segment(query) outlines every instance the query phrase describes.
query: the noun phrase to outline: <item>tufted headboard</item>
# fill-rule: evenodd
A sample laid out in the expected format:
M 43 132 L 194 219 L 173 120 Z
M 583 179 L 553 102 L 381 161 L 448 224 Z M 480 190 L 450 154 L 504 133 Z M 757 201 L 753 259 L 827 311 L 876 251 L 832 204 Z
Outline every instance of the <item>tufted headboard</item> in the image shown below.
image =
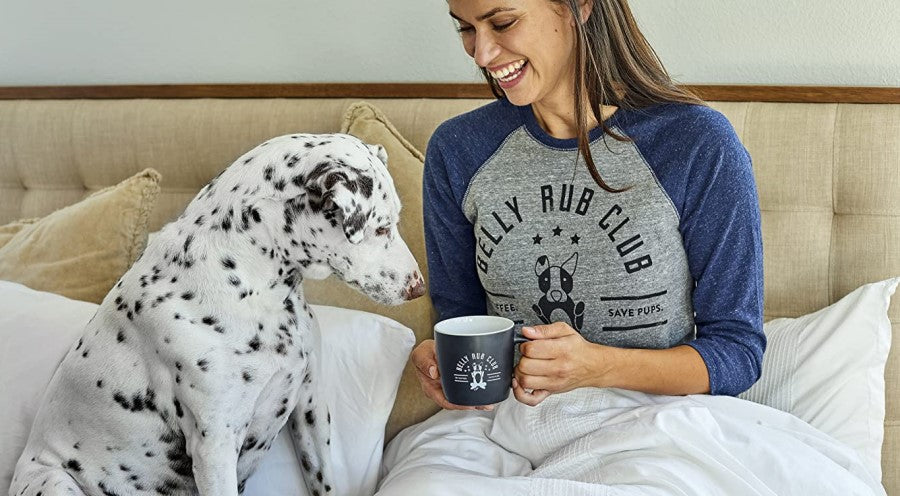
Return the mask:
M 761 202 L 765 259 L 765 318 L 801 316 L 831 304 L 862 284 L 900 275 L 900 89 L 889 89 L 865 101 L 888 103 L 846 103 L 845 91 L 829 101 L 828 96 L 801 103 L 759 101 L 759 93 L 734 87 L 706 98 L 731 121 L 752 157 Z M 149 166 L 163 173 L 162 193 L 151 221 L 153 231 L 178 214 L 199 188 L 244 151 L 269 137 L 290 132 L 335 132 L 346 107 L 360 99 L 348 94 L 343 97 L 289 97 L 219 98 L 214 93 L 195 98 L 103 98 L 0 99 L 0 224 L 19 218 L 40 216 L 77 201 L 90 192 L 109 186 Z M 413 145 L 423 152 L 429 136 L 441 121 L 489 101 L 485 95 L 474 98 L 422 98 L 417 97 L 364 98 L 378 106 Z M 886 369 L 887 405 L 883 457 L 884 481 L 889 494 L 900 495 L 900 355 L 894 347 Z M 435 411 L 422 402 L 407 374 L 394 413 L 394 431 Z M 900 291 L 894 296 L 890 313 L 895 339 L 900 338 Z M 415 331 L 420 338 L 430 334 L 429 325 Z

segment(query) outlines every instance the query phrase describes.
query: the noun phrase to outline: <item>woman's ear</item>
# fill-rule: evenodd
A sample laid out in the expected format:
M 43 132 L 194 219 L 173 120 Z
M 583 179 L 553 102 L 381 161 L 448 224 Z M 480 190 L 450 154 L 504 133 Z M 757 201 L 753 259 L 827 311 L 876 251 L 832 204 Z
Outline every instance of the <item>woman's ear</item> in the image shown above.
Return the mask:
M 594 0 L 579 0 L 579 13 L 581 25 L 585 23 L 589 17 L 591 13 L 593 8 Z

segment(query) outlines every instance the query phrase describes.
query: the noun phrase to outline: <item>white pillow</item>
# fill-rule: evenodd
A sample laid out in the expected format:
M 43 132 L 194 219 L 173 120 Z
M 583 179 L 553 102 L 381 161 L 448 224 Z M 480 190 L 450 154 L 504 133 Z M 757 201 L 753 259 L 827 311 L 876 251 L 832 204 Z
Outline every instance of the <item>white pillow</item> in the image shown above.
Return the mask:
M 310 304 L 319 323 L 322 334 L 323 370 L 327 380 L 323 389 L 331 406 L 332 428 L 331 440 L 334 486 L 337 495 L 371 495 L 375 493 L 383 452 L 385 425 L 393 406 L 402 372 L 416 338 L 410 329 L 389 318 L 361 311 Z M 246 484 L 244 496 L 260 496 L 307 495 L 299 462 L 294 451 L 287 429 L 283 429 L 274 445 Z
M 80 336 L 84 327 L 96 311 L 97 304 L 69 299 L 55 294 L 35 291 L 16 283 L 0 281 L 0 494 L 7 494 L 17 460 L 25 446 L 34 418 L 44 391 L 58 365 L 70 347 Z
M 393 404 L 402 371 L 415 339 L 410 329 L 388 318 L 364 312 L 317 305 L 311 305 L 322 330 L 323 370 L 327 381 L 324 387 L 332 406 L 332 448 L 336 494 L 374 494 L 382 456 L 384 428 Z M 44 390 L 57 366 L 99 306 L 49 293 L 36 291 L 12 282 L 0 281 L 0 448 L 0 494 L 7 493 L 18 457 L 23 449 Z M 285 429 L 246 485 L 244 496 L 307 495 L 300 467 Z
M 763 326 L 768 341 L 760 380 L 739 397 L 790 413 L 857 450 L 873 475 L 881 479 L 881 452 L 884 435 L 885 401 L 885 366 L 891 343 L 891 325 L 887 313 L 891 297 L 900 281 L 899 277 L 861 286 L 835 303 L 819 311 L 796 318 L 773 319 Z

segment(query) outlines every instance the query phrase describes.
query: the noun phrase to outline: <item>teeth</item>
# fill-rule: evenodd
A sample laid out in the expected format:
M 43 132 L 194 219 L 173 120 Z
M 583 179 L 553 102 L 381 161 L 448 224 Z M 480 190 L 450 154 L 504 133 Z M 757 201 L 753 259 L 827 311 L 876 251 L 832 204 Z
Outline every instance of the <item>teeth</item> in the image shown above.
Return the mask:
M 525 64 L 525 60 L 521 60 L 513 63 L 497 71 L 491 71 L 491 74 L 497 79 L 502 79 L 516 72 Z

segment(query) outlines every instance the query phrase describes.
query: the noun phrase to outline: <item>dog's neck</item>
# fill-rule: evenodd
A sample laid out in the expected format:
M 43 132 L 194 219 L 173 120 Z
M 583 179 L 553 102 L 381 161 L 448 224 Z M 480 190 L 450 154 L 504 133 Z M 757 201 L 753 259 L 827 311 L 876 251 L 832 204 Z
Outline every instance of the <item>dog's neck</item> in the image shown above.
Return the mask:
M 190 278 L 193 284 L 200 286 L 205 298 L 240 301 L 250 298 L 256 300 L 261 298 L 282 301 L 293 293 L 301 293 L 304 269 L 315 264 L 300 246 L 292 246 L 288 238 L 272 232 L 284 222 L 275 222 L 277 212 L 271 205 L 268 209 L 260 202 L 234 195 L 224 202 L 216 197 L 193 202 L 177 220 L 165 226 L 148 249 L 148 263 L 152 266 L 174 266 L 181 277 Z M 306 232 L 302 217 L 298 217 L 295 226 L 299 233 Z

